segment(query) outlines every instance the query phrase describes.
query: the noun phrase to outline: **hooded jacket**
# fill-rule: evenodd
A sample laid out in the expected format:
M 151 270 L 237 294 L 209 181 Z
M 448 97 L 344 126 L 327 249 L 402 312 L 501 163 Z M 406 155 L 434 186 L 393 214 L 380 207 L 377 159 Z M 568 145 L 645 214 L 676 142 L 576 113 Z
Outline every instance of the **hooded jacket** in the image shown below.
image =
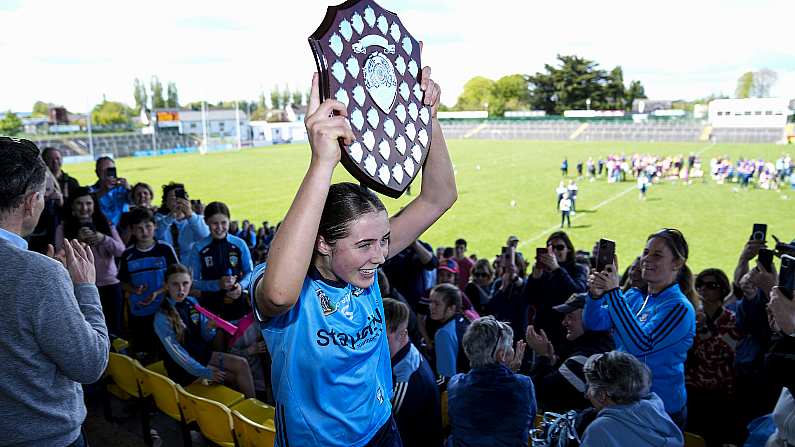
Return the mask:
M 603 408 L 585 431 L 580 446 L 585 447 L 610 447 L 614 446 L 655 447 L 684 446 L 683 434 L 667 414 L 662 401 L 655 393 L 651 393 L 636 403 L 621 405 L 614 405 Z

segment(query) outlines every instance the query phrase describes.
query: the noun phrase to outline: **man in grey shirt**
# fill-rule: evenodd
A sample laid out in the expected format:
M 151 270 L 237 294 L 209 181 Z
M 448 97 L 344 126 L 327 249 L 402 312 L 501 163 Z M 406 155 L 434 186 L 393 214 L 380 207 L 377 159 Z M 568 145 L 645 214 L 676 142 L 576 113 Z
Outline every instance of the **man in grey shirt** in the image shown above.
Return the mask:
M 0 446 L 84 447 L 86 443 L 81 428 L 86 415 L 81 384 L 94 383 L 100 378 L 108 363 L 109 341 L 95 280 L 92 251 L 75 240 L 66 242 L 60 261 L 28 250 L 24 239 L 35 227 L 44 206 L 45 166 L 39 157 L 38 148 L 31 141 L 0 137 L 0 312 L 3 316 L 0 333 Z

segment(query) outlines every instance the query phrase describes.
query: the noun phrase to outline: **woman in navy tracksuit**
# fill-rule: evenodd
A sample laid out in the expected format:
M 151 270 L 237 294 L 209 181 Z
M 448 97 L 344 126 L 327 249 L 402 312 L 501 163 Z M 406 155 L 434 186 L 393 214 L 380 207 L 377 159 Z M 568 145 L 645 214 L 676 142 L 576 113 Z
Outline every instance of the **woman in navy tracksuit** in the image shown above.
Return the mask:
M 692 275 L 686 264 L 689 252 L 687 242 L 679 230 L 665 229 L 649 236 L 641 259 L 642 277 L 648 284 L 648 295 L 633 287 L 624 293 L 620 290 L 616 264 L 607 267 L 606 271 L 593 273 L 589 278 L 589 295 L 583 315 L 585 326 L 591 330 L 613 330 L 617 349 L 631 353 L 647 365 L 652 372 L 652 391 L 661 396 L 667 412 L 680 428 L 684 427 L 687 415 L 684 364 L 695 334 L 695 319 L 693 281 Z
M 223 202 L 210 202 L 205 209 L 205 220 L 210 229 L 210 235 L 193 246 L 190 262 L 193 272 L 194 288 L 202 292 L 198 302 L 207 309 L 228 321 L 238 321 L 251 310 L 243 291 L 248 289 L 253 266 L 249 249 L 245 241 L 228 233 L 230 214 L 228 207 Z

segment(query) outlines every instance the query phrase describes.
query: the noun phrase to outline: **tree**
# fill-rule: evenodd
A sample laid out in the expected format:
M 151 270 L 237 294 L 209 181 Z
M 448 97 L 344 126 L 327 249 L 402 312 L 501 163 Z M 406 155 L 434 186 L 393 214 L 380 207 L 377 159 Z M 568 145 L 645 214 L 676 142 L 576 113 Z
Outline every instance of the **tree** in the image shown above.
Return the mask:
M 170 108 L 178 108 L 179 106 L 178 93 L 176 85 L 174 82 L 169 82 L 167 85 L 167 95 L 166 106 Z
M 280 109 L 281 107 L 281 100 L 282 96 L 278 86 L 274 86 L 273 90 L 270 93 L 270 98 L 271 108 L 276 109 Z
M 283 91 L 282 90 L 281 104 L 283 108 L 288 106 L 290 103 L 291 95 L 289 89 L 287 85 L 285 85 L 285 87 Z
M 140 114 L 141 110 L 146 108 L 147 104 L 148 97 L 145 85 L 138 78 L 134 78 L 134 90 L 135 110 L 136 114 Z
M 465 83 L 463 90 L 456 103 L 455 109 L 460 111 L 473 110 L 486 110 L 490 99 L 495 82 L 493 80 L 480 76 L 475 76 Z
M 753 86 L 754 77 L 754 73 L 749 71 L 745 73 L 738 78 L 737 85 L 735 92 L 736 98 L 749 98 L 751 95 L 751 90 Z
M 529 101 L 529 105 L 532 110 L 542 110 L 549 114 L 554 114 L 556 105 L 557 97 L 555 82 L 551 75 L 543 73 L 537 73 L 534 75 L 526 77 L 530 89 Z
M 645 89 L 640 81 L 635 80 L 631 82 L 626 94 L 626 98 L 628 107 L 631 108 L 633 104 L 635 99 L 643 99 L 647 98 L 645 93 Z
M 135 113 L 129 107 L 122 103 L 118 102 L 108 101 L 103 98 L 103 102 L 95 106 L 92 112 L 92 122 L 101 126 L 107 126 L 121 124 L 129 125 L 131 122 L 131 116 Z
M 607 78 L 607 84 L 605 87 L 605 95 L 607 100 L 608 108 L 616 110 L 621 110 L 625 109 L 625 94 L 626 94 L 623 77 L 623 72 L 622 67 L 618 66 L 611 70 Z
M 301 90 L 297 89 L 296 90 L 292 92 L 292 103 L 297 106 L 298 106 L 302 105 L 303 97 L 303 93 Z
M 529 105 L 529 85 L 527 80 L 523 75 L 517 74 L 513 74 L 501 78 L 496 81 L 491 91 L 490 100 L 488 104 L 489 115 L 496 116 L 502 116 L 506 110 L 526 110 Z
M 767 68 L 762 69 L 753 73 L 753 79 L 751 89 L 751 96 L 756 97 L 770 97 L 770 90 L 777 80 L 778 76 L 776 72 Z
M 41 117 L 47 117 L 49 113 L 49 104 L 41 101 L 36 101 L 33 106 L 32 111 L 32 116 Z
M 532 106 L 543 105 L 546 112 L 560 114 L 566 110 L 575 109 L 587 109 L 586 101 L 590 99 L 590 109 L 607 109 L 611 106 L 606 100 L 607 73 L 599 68 L 597 63 L 577 56 L 566 56 L 558 55 L 559 68 L 545 63 L 546 73 L 537 73 L 527 78 L 530 85 L 535 89 L 541 88 L 540 92 L 531 93 L 530 97 Z
M 159 80 L 157 76 L 152 76 L 150 83 L 150 89 L 152 97 L 152 107 L 156 109 L 157 108 L 162 108 L 166 107 L 166 103 L 163 97 L 163 89 L 162 84 Z
M 264 112 L 267 108 L 266 97 L 264 93 L 265 92 L 261 92 L 256 106 L 256 110 L 260 112 L 260 110 Z
M 17 135 L 22 132 L 24 126 L 22 122 L 19 117 L 10 110 L 8 110 L 0 121 L 0 135 L 4 135 L 13 136 Z

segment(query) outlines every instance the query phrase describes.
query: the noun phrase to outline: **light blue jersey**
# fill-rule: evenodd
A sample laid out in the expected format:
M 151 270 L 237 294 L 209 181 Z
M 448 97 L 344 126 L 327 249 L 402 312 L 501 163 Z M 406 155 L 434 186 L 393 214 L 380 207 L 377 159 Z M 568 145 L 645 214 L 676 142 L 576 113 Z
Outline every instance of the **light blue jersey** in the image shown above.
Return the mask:
M 314 267 L 310 267 L 297 303 L 286 313 L 274 318 L 263 317 L 255 310 L 257 317 L 262 323 L 262 332 L 272 357 L 272 384 L 277 403 L 276 428 L 277 433 L 275 445 L 279 447 L 316 445 L 328 447 L 356 447 L 365 445 L 390 418 L 391 408 L 392 373 L 382 299 L 376 279 L 368 289 L 359 289 L 349 284 L 324 280 Z M 255 297 L 254 291 L 266 268 L 265 263 L 256 267 L 252 276 L 250 296 Z

